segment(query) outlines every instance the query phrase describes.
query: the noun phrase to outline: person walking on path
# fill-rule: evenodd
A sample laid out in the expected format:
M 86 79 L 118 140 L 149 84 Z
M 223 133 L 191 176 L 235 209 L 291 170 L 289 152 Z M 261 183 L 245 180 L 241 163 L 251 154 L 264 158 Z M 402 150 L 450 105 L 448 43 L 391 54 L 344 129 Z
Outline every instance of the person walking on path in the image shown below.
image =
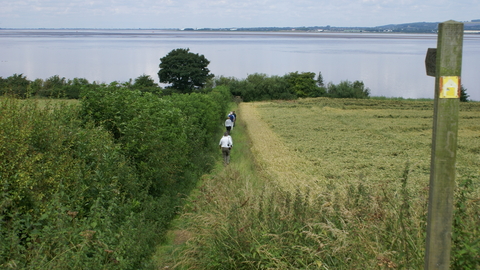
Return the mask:
M 225 132 L 219 143 L 219 147 L 221 148 L 222 152 L 223 159 L 224 165 L 228 165 L 230 161 L 230 151 L 233 146 L 233 142 L 231 137 L 228 132 Z
M 228 116 L 231 120 L 234 126 L 235 120 L 235 114 L 234 116 L 233 112 L 230 112 Z
M 237 117 L 236 113 L 234 112 L 236 111 L 232 111 L 232 113 L 230 114 L 232 114 L 234 118 L 233 122 L 233 126 L 235 126 L 236 121 Z
M 225 123 L 226 130 L 228 133 L 229 135 L 232 129 L 233 123 L 233 121 L 229 118 L 231 117 L 227 117 Z

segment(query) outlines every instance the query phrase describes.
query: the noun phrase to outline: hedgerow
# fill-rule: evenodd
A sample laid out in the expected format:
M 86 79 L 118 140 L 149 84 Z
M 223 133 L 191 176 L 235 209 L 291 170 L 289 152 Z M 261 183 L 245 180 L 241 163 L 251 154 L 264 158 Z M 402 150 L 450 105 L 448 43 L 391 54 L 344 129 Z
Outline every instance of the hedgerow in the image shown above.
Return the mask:
M 0 205 L 0 269 L 146 269 L 150 267 L 149 258 L 158 243 L 162 240 L 170 222 L 182 200 L 182 194 L 186 194 L 194 187 L 199 175 L 212 166 L 214 159 L 210 152 L 221 127 L 220 119 L 225 115 L 230 96 L 228 88 L 219 88 L 204 94 L 179 95 L 161 98 L 150 93 L 136 91 L 113 84 L 82 88 L 82 105 L 64 105 L 58 101 L 45 106 L 39 106 L 37 101 L 16 99 L 7 97 L 0 99 L 0 190 L 2 198 Z

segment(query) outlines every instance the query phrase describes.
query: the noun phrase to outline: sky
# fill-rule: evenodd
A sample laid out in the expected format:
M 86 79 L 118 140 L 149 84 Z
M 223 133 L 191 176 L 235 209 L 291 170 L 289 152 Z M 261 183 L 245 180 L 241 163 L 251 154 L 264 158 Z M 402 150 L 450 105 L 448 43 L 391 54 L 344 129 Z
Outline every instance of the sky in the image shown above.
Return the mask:
M 415 22 L 443 22 L 449 20 L 464 22 L 480 18 L 480 0 L 332 0 L 0 0 L 0 28 L 221 28 L 266 27 L 332 26 L 337 27 L 353 26 L 366 27 Z

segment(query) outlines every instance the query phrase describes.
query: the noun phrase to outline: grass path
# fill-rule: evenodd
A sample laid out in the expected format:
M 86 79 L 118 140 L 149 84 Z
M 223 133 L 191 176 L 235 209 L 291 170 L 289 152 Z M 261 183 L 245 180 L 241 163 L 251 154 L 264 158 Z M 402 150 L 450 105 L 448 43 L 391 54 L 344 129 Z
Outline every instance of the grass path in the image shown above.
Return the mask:
M 231 210 L 232 205 L 242 205 L 248 200 L 249 196 L 253 196 L 261 190 L 262 181 L 257 174 L 257 167 L 251 151 L 252 142 L 248 136 L 245 120 L 242 113 L 248 111 L 241 111 L 235 108 L 240 118 L 231 134 L 234 146 L 231 152 L 231 163 L 227 166 L 223 166 L 222 153 L 218 148 L 216 167 L 208 174 L 203 175 L 199 181 L 197 187 L 186 199 L 179 217 L 173 220 L 170 231 L 168 232 L 166 241 L 157 247 L 157 252 L 151 257 L 156 269 L 189 269 L 184 265 L 195 265 L 195 262 L 190 261 L 194 256 L 195 248 L 188 243 L 193 242 L 197 243 L 207 237 L 204 232 L 212 228 L 220 228 L 225 214 Z M 218 141 L 223 134 L 223 130 L 218 135 Z M 188 252 L 188 256 L 184 256 L 184 252 Z
M 311 189 L 319 189 L 314 176 L 308 174 L 309 169 L 304 167 L 309 161 L 303 160 L 285 146 L 282 142 L 261 119 L 256 107 L 259 103 L 241 103 L 237 109 L 239 121 L 232 132 L 234 147 L 232 151 L 231 163 L 227 166 L 223 165 L 220 149 L 218 153 L 217 164 L 212 172 L 203 176 L 195 190 L 186 199 L 182 212 L 178 218 L 173 221 L 171 229 L 168 233 L 166 243 L 160 245 L 152 259 L 157 269 L 182 269 L 186 265 L 194 266 L 195 262 L 189 261 L 196 256 L 190 254 L 196 250 L 191 246 L 196 246 L 203 241 L 208 241 L 209 236 L 204 234 L 214 228 L 220 231 L 225 224 L 225 218 L 232 209 L 252 203 L 265 189 L 265 181 L 269 181 L 269 186 L 274 186 L 278 189 L 294 193 L 298 190 Z M 189 252 L 188 256 L 183 255 L 185 251 Z
M 300 157 L 293 151 L 285 146 L 281 139 L 269 128 L 268 124 L 263 121 L 256 107 L 263 103 L 241 103 L 239 109 L 242 119 L 245 123 L 247 133 L 252 142 L 252 151 L 263 173 L 267 175 L 268 179 L 274 180 L 280 188 L 286 191 L 295 192 L 297 189 L 302 190 L 308 189 L 311 191 L 321 191 L 321 187 L 318 184 L 320 180 L 313 175 L 313 165 L 307 160 Z

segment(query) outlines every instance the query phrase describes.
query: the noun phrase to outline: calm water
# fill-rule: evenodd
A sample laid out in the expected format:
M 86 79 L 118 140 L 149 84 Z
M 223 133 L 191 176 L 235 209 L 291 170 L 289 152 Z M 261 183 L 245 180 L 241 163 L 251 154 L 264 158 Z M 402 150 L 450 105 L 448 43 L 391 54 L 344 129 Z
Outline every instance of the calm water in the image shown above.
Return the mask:
M 301 33 L 193 32 L 133 30 L 0 30 L 0 76 L 5 78 L 14 74 L 23 74 L 31 80 L 38 78 L 45 79 L 54 75 L 71 79 L 77 77 L 99 82 L 109 83 L 113 81 L 124 82 L 144 74 L 149 75 L 158 82 L 157 72 L 160 58 L 177 48 L 190 48 L 191 52 L 202 54 L 211 61 L 209 68 L 214 75 L 232 76 L 240 79 L 254 73 L 282 76 L 290 72 L 321 72 L 325 82 L 338 83 L 343 80 L 362 80 L 374 96 L 414 98 L 434 98 L 434 78 L 426 76 L 424 61 L 427 49 L 436 47 L 437 34 L 407 34 Z M 464 42 L 462 76 L 462 83 L 467 89 L 470 99 L 480 101 L 480 35 L 465 35 Z

